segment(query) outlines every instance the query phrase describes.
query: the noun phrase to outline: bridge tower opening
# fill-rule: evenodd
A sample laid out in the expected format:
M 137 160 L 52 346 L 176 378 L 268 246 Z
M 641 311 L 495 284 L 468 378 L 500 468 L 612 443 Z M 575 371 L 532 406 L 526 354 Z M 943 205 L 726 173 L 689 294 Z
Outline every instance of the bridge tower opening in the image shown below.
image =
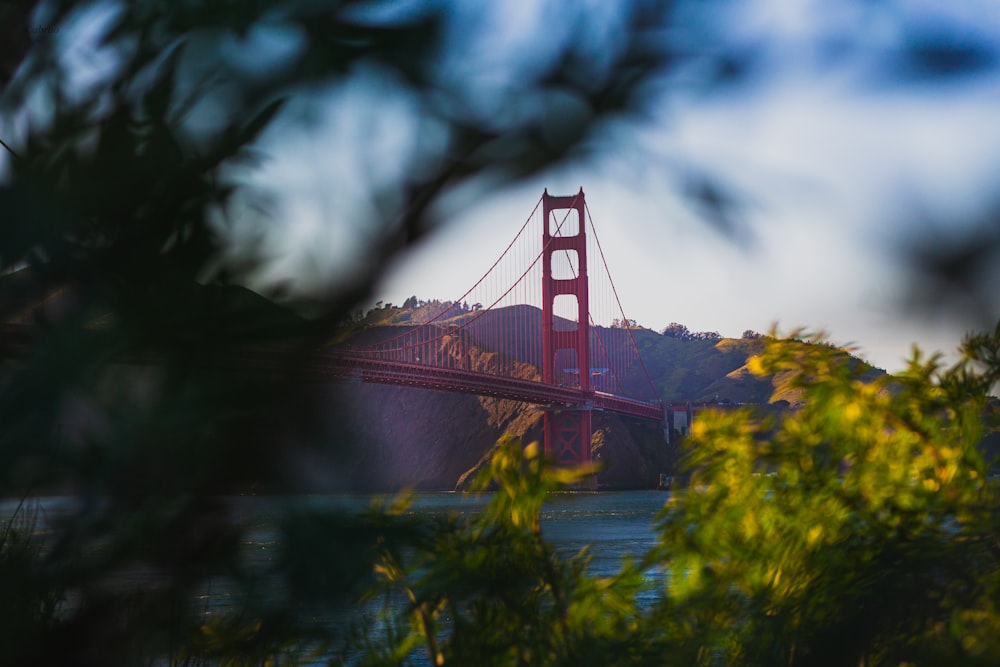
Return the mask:
M 574 357 L 573 376 L 578 379 L 580 389 L 591 392 L 589 305 L 584 191 L 580 188 L 579 194 L 568 196 L 550 196 L 546 189 L 542 197 L 543 212 L 542 329 L 543 381 L 549 384 L 561 384 L 567 369 L 563 367 L 568 356 Z M 544 446 L 547 455 L 562 465 L 576 465 L 591 462 L 592 414 L 592 400 L 583 405 L 548 408 L 544 414 Z M 555 298 L 562 295 L 572 295 L 577 299 L 576 328 L 556 327 Z M 575 253 L 576 277 L 553 277 L 553 255 L 557 253 Z M 563 217 L 553 216 L 554 211 L 569 211 Z M 575 212 L 578 217 L 574 226 L 569 218 Z

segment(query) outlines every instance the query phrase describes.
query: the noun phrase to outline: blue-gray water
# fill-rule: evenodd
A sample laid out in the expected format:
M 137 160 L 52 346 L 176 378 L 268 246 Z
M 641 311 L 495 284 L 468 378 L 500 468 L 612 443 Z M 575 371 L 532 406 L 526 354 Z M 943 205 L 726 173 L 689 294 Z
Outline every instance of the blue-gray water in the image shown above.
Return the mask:
M 658 491 L 640 491 L 636 492 L 562 494 L 554 497 L 543 509 L 542 529 L 544 538 L 566 553 L 573 553 L 590 544 L 592 559 L 592 573 L 599 575 L 610 574 L 619 569 L 622 559 L 627 556 L 638 557 L 645 553 L 654 543 L 652 520 L 669 495 Z
M 589 545 L 592 558 L 592 572 L 597 575 L 610 574 L 618 569 L 623 558 L 627 556 L 639 557 L 655 542 L 651 522 L 669 496 L 663 491 L 632 491 L 628 492 L 578 492 L 552 495 L 542 509 L 542 536 L 562 553 L 569 555 Z M 370 507 L 375 498 L 363 496 L 338 496 L 314 495 L 284 498 L 242 499 L 236 501 L 237 517 L 243 519 L 277 514 L 288 508 L 317 510 L 362 511 Z M 453 493 L 415 494 L 410 513 L 455 513 L 462 514 L 476 512 L 486 501 L 485 497 L 470 497 Z M 260 547 L 266 551 L 271 536 L 266 530 L 255 535 Z
M 655 515 L 669 497 L 667 493 L 655 491 L 593 493 L 585 492 L 557 494 L 542 507 L 542 534 L 562 555 L 569 556 L 588 546 L 590 550 L 590 572 L 598 577 L 618 572 L 624 558 L 642 556 L 655 542 L 652 525 Z M 370 507 L 374 498 L 361 496 L 315 496 L 233 498 L 234 518 L 259 526 L 248 533 L 244 546 L 249 559 L 265 569 L 279 553 L 276 532 L 269 526 L 286 509 L 361 511 Z M 478 511 L 486 499 L 465 497 L 459 494 L 417 494 L 409 511 L 415 513 L 472 513 Z M 44 498 L 35 501 L 34 508 L 40 520 L 38 528 L 44 532 L 46 519 L 72 512 L 72 500 L 67 498 Z M 223 610 L 231 605 L 225 585 L 214 585 L 204 592 L 203 600 L 206 610 Z M 2 501 L 0 505 L 0 517 L 9 517 L 18 504 L 13 501 Z M 141 583 L 143 573 L 135 572 L 132 583 Z M 651 601 L 657 595 L 651 589 L 647 595 Z M 334 625 L 342 619 L 331 617 L 328 621 Z M 659 577 L 658 573 L 648 573 L 649 578 Z

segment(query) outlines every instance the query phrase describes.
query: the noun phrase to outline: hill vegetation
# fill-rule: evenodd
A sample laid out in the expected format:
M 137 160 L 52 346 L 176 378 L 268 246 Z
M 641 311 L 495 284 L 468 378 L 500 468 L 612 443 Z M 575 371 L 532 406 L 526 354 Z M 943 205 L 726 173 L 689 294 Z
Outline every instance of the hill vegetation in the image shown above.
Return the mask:
M 631 332 L 659 398 L 665 402 L 697 402 L 731 404 L 765 404 L 784 400 L 792 404 L 801 400 L 801 393 L 788 385 L 789 373 L 780 372 L 765 378 L 755 377 L 747 367 L 748 360 L 763 351 L 768 336 L 747 329 L 740 338 L 726 338 L 715 332 L 692 332 L 684 324 L 672 323 L 659 332 L 630 323 Z M 519 355 L 517 360 L 538 366 L 540 359 L 523 357 L 531 347 L 520 344 L 517 339 L 527 331 L 541 330 L 541 310 L 531 306 L 514 306 L 481 314 L 481 304 L 468 305 L 434 299 L 425 301 L 413 296 L 400 306 L 380 302 L 366 313 L 356 312 L 341 340 L 351 338 L 362 343 L 390 337 L 384 327 L 416 326 L 434 320 L 441 325 L 459 325 L 474 316 L 479 319 L 470 328 L 474 336 L 490 335 L 489 340 L 482 340 L 484 347 L 509 355 Z M 618 327 L 596 327 L 604 345 L 631 346 L 630 337 L 614 334 L 626 331 Z M 845 359 L 857 366 L 868 380 L 885 373 L 842 350 Z M 623 380 L 627 391 L 646 381 L 641 368 L 637 367 Z M 804 347 L 818 343 L 799 341 Z M 556 326 L 571 324 L 557 319 Z M 515 321 L 520 322 L 519 327 L 508 324 Z
M 379 594 L 398 593 L 420 602 L 406 609 L 409 633 L 387 642 L 396 655 L 420 646 L 431 664 L 464 664 L 794 666 L 987 665 L 1000 659 L 996 534 L 997 488 L 976 445 L 987 425 L 988 391 L 1000 377 L 1000 326 L 994 333 L 967 338 L 962 361 L 952 368 L 915 356 L 901 375 L 865 377 L 870 371 L 834 347 L 800 340 L 768 340 L 748 368 L 757 378 L 784 373 L 805 399 L 800 409 L 781 411 L 762 421 L 749 409 L 716 412 L 697 422 L 686 448 L 690 484 L 677 487 L 652 526 L 658 542 L 635 564 L 626 561 L 616 575 L 597 579 L 586 576 L 587 552 L 562 559 L 545 540 L 539 517 L 545 494 L 571 480 L 574 472 L 540 466 L 538 448 L 515 442 L 500 448 L 476 486 L 500 486 L 481 516 L 400 558 L 385 558 Z M 493 563 L 486 555 L 503 554 L 500 566 L 482 568 L 468 564 Z M 647 590 L 653 591 L 654 603 L 641 602 Z M 650 571 L 664 574 L 652 585 Z
M 459 488 L 487 463 L 497 440 L 504 434 L 529 442 L 542 438 L 542 413 L 531 406 L 491 398 L 382 386 L 352 385 L 338 388 L 331 403 L 342 407 L 334 427 L 358 446 L 351 463 L 355 470 L 347 476 L 355 490 L 381 490 L 412 486 L 425 489 Z M 749 330 L 740 339 L 725 338 L 714 332 L 692 332 L 676 322 L 659 332 L 636 326 L 631 332 L 658 396 L 666 403 L 687 402 L 723 405 L 798 405 L 803 391 L 792 383 L 793 373 L 783 370 L 764 376 L 751 372 L 751 359 L 762 353 L 769 338 Z M 449 339 L 447 355 L 467 358 L 475 366 L 492 364 L 498 354 L 518 360 L 519 376 L 529 379 L 540 377 L 538 350 L 518 339 L 528 332 L 541 330 L 541 314 L 538 308 L 522 305 L 485 312 L 479 306 L 411 297 L 402 305 L 380 303 L 366 313 L 356 313 L 336 341 L 355 347 L 394 337 L 402 331 L 433 320 L 436 326 L 447 327 L 467 324 L 468 335 Z M 598 412 L 594 421 L 593 455 L 605 465 L 597 480 L 600 488 L 652 488 L 661 473 L 677 473 L 679 454 L 676 443 L 666 444 L 659 428 L 643 421 Z M 631 346 L 631 339 L 620 326 L 597 329 L 604 347 Z M 644 390 L 648 383 L 641 364 L 634 364 L 621 380 L 627 390 Z M 869 379 L 884 374 L 842 351 L 832 351 Z M 804 341 L 795 344 L 807 349 L 818 344 Z

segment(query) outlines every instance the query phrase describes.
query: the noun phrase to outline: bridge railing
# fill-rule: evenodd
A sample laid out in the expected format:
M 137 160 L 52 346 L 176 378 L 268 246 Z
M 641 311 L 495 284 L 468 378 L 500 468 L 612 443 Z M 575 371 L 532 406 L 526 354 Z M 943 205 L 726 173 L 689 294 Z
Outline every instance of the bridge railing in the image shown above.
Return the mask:
M 662 411 L 659 402 L 643 402 L 602 392 L 574 387 L 551 385 L 539 381 L 492 375 L 461 369 L 441 368 L 414 363 L 377 359 L 365 354 L 342 351 L 331 351 L 323 355 L 319 369 L 321 374 L 329 377 L 354 378 L 363 381 L 474 394 L 543 405 L 577 406 L 611 411 L 651 419 L 662 419 Z

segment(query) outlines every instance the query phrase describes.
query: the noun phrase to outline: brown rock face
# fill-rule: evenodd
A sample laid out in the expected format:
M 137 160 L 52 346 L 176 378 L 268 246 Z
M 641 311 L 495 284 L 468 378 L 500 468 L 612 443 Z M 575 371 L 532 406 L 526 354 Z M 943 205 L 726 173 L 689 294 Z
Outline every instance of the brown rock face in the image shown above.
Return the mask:
M 486 463 L 493 446 L 504 433 L 519 437 L 525 444 L 542 439 L 543 413 L 536 407 L 508 400 L 418 389 L 344 382 L 329 389 L 331 411 L 326 429 L 331 435 L 330 451 L 317 458 L 304 457 L 299 463 L 297 474 L 306 479 L 307 486 L 322 491 L 390 491 L 408 487 L 420 490 L 451 490 L 464 487 L 473 472 Z M 602 412 L 594 412 L 593 458 L 605 467 L 597 478 L 598 488 L 655 488 L 661 473 L 672 473 L 676 457 L 663 440 L 661 424 Z M 530 347 L 515 344 L 520 328 L 510 322 L 541 320 L 536 308 L 516 307 L 486 314 L 466 335 L 437 338 L 421 356 L 455 359 L 457 366 L 490 373 L 500 358 L 514 362 L 514 374 L 522 379 L 539 380 L 538 360 L 525 352 Z M 411 325 L 365 327 L 350 340 L 357 347 L 398 335 Z M 604 335 L 606 346 L 630 344 L 623 330 Z
M 307 489 L 318 492 L 386 492 L 409 488 L 426 491 L 461 488 L 471 472 L 486 462 L 493 445 L 505 432 L 516 436 L 526 443 L 542 439 L 542 412 L 535 407 L 507 400 L 411 388 L 345 382 L 329 388 L 330 413 L 325 428 L 330 440 L 297 457 L 294 474 Z M 594 416 L 593 457 L 606 467 L 597 480 L 598 488 L 654 488 L 660 472 L 670 472 L 674 457 L 663 440 L 659 424 L 598 412 Z

